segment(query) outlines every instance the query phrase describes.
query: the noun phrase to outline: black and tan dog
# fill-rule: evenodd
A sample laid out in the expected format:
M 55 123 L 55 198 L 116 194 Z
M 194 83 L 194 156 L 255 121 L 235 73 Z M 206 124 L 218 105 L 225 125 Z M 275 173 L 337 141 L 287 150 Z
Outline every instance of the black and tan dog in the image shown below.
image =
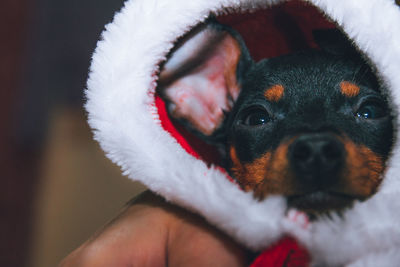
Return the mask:
M 252 60 L 240 36 L 230 28 L 214 23 L 209 23 L 200 27 L 182 40 L 161 71 L 159 91 L 167 99 L 170 115 L 179 120 L 203 139 L 221 145 L 225 161 L 225 167 L 244 190 L 252 190 L 259 199 L 276 194 L 285 196 L 289 206 L 307 212 L 311 217 L 330 211 L 340 211 L 349 206 L 356 200 L 364 200 L 373 195 L 379 187 L 387 158 L 391 148 L 393 136 L 392 119 L 385 99 L 380 92 L 380 87 L 372 71 L 353 47 L 338 31 L 321 31 L 314 34 L 322 50 L 311 50 L 263 60 L 257 63 Z

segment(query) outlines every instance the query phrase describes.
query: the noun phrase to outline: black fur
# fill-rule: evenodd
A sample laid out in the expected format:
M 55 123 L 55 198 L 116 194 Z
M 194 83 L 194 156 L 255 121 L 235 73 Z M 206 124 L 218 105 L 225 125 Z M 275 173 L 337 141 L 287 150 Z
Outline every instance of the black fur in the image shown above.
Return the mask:
M 241 160 L 250 162 L 262 155 L 268 150 L 273 149 L 285 138 L 306 132 L 324 132 L 344 133 L 356 143 L 365 145 L 386 159 L 391 148 L 393 136 L 393 128 L 392 121 L 385 98 L 381 94 L 379 85 L 376 78 L 369 67 L 364 62 L 361 57 L 357 58 L 333 54 L 323 51 L 310 50 L 304 52 L 267 59 L 253 65 L 246 71 L 241 93 L 227 121 L 225 133 L 226 141 L 234 144 Z M 272 120 L 262 125 L 254 126 L 244 126 L 243 121 L 253 109 L 258 110 L 264 110 Z M 368 102 L 382 109 L 386 115 L 378 119 L 367 119 L 357 117 L 357 111 Z M 283 98 L 276 103 L 267 101 L 264 96 L 264 90 L 276 84 L 281 84 L 285 89 Z M 341 94 L 339 84 L 343 80 L 352 82 L 360 86 L 360 94 L 353 98 L 347 98 Z

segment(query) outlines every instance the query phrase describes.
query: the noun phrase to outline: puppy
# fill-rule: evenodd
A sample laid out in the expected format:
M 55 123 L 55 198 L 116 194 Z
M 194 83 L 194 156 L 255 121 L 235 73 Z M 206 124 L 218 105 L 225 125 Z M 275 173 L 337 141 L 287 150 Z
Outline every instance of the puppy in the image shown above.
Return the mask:
M 253 192 L 257 198 L 262 199 L 270 195 L 280 195 L 285 197 L 289 206 L 305 212 L 312 218 L 333 211 L 339 212 L 351 206 L 355 200 L 365 200 L 374 194 L 379 187 L 393 140 L 393 125 L 387 102 L 380 92 L 380 86 L 371 69 L 342 34 L 335 30 L 315 32 L 314 36 L 321 49 L 305 51 L 254 62 L 239 34 L 229 28 L 212 21 L 195 29 L 191 34 L 180 41 L 161 70 L 158 91 L 166 100 L 169 113 L 206 142 L 219 145 L 224 162 L 224 167 L 244 190 Z

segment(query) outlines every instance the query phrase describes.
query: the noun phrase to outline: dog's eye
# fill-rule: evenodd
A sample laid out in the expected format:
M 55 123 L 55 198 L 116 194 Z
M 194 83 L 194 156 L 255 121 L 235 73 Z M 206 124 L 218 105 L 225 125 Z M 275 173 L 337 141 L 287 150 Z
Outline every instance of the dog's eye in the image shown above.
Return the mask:
M 364 119 L 377 119 L 386 116 L 387 112 L 385 106 L 381 103 L 377 101 L 369 101 L 365 103 L 357 110 L 358 111 L 354 114 L 358 117 Z
M 257 109 L 253 109 L 249 111 L 242 122 L 244 125 L 251 126 L 256 126 L 265 124 L 271 121 L 271 118 L 267 111 L 263 110 L 265 109 L 258 108 Z

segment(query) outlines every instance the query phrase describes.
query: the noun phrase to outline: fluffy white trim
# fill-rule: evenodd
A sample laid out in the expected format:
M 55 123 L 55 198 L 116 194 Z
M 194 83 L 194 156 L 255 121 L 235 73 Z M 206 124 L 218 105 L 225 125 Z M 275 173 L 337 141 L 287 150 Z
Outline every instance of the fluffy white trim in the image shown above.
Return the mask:
M 400 148 L 397 143 L 385 179 L 380 191 L 368 201 L 357 205 L 341 219 L 318 222 L 305 229 L 285 218 L 286 201 L 279 197 L 272 197 L 260 202 L 255 201 L 250 193 L 245 193 L 227 180 L 224 174 L 187 154 L 168 133 L 162 130 L 153 101 L 158 65 L 163 61 L 177 39 L 206 18 L 210 12 L 221 13 L 231 9 L 238 11 L 250 10 L 280 2 L 271 0 L 128 0 L 122 10 L 106 28 L 94 54 L 88 86 L 86 107 L 89 115 L 89 124 L 93 128 L 95 137 L 110 159 L 121 167 L 125 175 L 142 182 L 155 192 L 176 203 L 203 215 L 206 219 L 250 248 L 259 249 L 267 246 L 287 232 L 293 234 L 309 248 L 316 263 L 335 265 L 361 266 L 367 259 L 374 266 L 388 266 L 400 254 L 395 252 L 400 246 L 400 208 L 398 202 L 400 194 Z M 393 0 L 308 0 L 340 25 L 361 50 L 370 58 L 387 84 L 395 107 L 400 107 L 400 8 L 396 7 Z

